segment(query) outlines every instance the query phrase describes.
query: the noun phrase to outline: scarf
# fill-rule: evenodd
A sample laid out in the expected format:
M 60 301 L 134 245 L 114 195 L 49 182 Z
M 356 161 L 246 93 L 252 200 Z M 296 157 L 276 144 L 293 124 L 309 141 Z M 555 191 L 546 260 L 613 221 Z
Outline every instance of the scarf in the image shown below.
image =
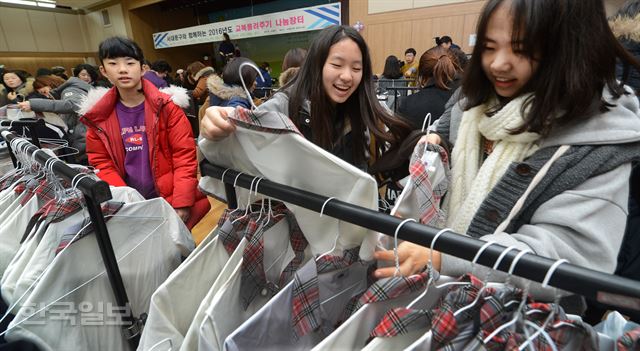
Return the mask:
M 510 131 L 521 126 L 524 122 L 522 111 L 522 105 L 530 95 L 524 95 L 512 100 L 492 117 L 487 116 L 488 104 L 479 105 L 463 113 L 456 144 L 453 151 L 452 160 L 452 182 L 446 206 L 448 215 L 447 226 L 459 233 L 466 233 L 467 229 L 480 206 L 491 190 L 505 173 L 509 165 L 513 162 L 520 162 L 535 152 L 539 148 L 535 143 L 540 137 L 538 133 L 526 132 L 513 135 Z M 482 137 L 494 142 L 494 148 L 490 155 L 482 162 L 483 149 L 481 149 Z

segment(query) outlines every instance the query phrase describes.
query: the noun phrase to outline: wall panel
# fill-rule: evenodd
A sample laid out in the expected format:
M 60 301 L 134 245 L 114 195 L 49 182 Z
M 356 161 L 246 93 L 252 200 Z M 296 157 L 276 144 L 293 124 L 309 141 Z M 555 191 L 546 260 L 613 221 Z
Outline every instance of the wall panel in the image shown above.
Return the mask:
M 40 11 L 28 10 L 27 12 L 33 35 L 36 45 L 36 51 L 61 51 L 62 45 L 60 32 L 59 32 L 56 20 L 55 13 Z M 69 40 L 73 40 L 73 36 L 65 39 Z
M 62 51 L 69 52 L 83 52 L 95 50 L 94 48 L 90 48 L 87 41 L 88 34 L 86 35 L 87 31 L 82 16 L 71 14 L 56 13 L 55 18 L 62 45 Z M 59 47 L 56 51 L 61 49 Z
M 31 27 L 31 24 L 26 10 L 6 7 L 3 7 L 0 11 L 0 20 L 5 37 L 8 42 L 8 51 L 37 51 L 37 47 Z

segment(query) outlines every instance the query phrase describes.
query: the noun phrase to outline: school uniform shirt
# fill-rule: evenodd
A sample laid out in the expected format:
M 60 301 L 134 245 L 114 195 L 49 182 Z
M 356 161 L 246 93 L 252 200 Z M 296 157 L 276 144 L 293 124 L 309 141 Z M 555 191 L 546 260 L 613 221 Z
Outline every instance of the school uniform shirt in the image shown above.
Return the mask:
M 20 241 L 31 217 L 35 214 L 38 209 L 38 201 L 35 197 L 31 199 L 8 219 L 0 225 L 0 278 L 3 278 L 8 266 L 20 247 Z
M 286 115 L 273 111 L 253 111 L 237 108 L 229 119 L 238 127 L 233 134 L 221 141 L 215 142 L 202 138 L 198 144 L 206 159 L 217 165 L 237 170 L 241 172 L 329 197 L 374 210 L 378 208 L 377 182 L 369 175 L 319 147 L 304 138 Z M 318 213 L 295 205 L 285 204 L 295 215 L 298 222 L 309 243 L 313 254 L 318 255 L 330 251 L 334 246 L 335 236 L 326 234 L 328 230 L 340 234 L 336 250 L 339 251 L 357 246 L 361 247 L 360 257 L 364 260 L 372 259 L 377 237 L 373 231 L 325 216 L 320 217 Z M 203 177 L 200 182 L 200 188 L 218 198 L 225 198 L 224 185 L 221 181 L 208 177 Z M 238 202 L 246 201 L 248 192 L 238 188 Z
M 110 284 L 106 275 L 95 235 L 89 235 L 71 245 L 62 253 L 57 255 L 10 325 L 5 336 L 8 341 L 25 339 L 34 343 L 43 350 L 65 350 L 70 349 L 93 350 L 126 350 L 131 349 L 122 332 L 122 322 Z M 195 245 L 188 230 L 170 205 L 163 198 L 159 198 L 125 205 L 106 223 L 131 307 L 131 314 L 136 317 L 147 312 L 151 294 L 181 262 L 181 257 L 186 256 L 194 249 Z
M 318 261 L 311 259 L 296 272 L 294 280 L 284 288 L 260 310 L 231 334 L 225 341 L 224 348 L 229 351 L 242 350 L 292 350 L 311 349 L 332 332 L 342 322 L 346 320 L 357 300 L 368 287 L 369 265 L 357 259 L 359 247 L 345 252 L 344 257 L 332 256 L 320 257 Z
M 233 273 L 218 292 L 205 312 L 206 315 L 200 327 L 198 350 L 223 350 L 225 340 L 231 333 L 262 308 L 280 288 L 285 286 L 291 279 L 305 257 L 304 250 L 308 244 L 299 228 L 290 232 L 290 226 L 298 227 L 293 217 L 291 222 L 284 216 L 277 218 L 270 219 L 270 223 L 277 222 L 267 229 L 259 230 L 249 239 L 244 251 L 242 262 L 236 266 Z
M 52 223 L 46 228 L 46 232 L 39 239 L 36 234 L 36 239 L 29 242 L 35 247 L 30 255 L 26 255 L 26 264 L 18 279 L 10 282 L 6 287 L 3 286 L 3 291 L 13 289 L 12 298 L 3 296 L 6 302 L 13 303 L 28 293 L 30 293 L 32 286 L 51 263 L 57 254 L 59 254 L 66 246 L 71 245 L 70 240 L 82 231 L 76 240 L 80 240 L 81 238 L 94 231 L 87 213 L 77 212 L 59 222 Z M 126 202 L 144 201 L 144 199 L 135 189 L 128 187 L 111 187 L 112 199 L 102 204 L 102 211 L 106 221 L 108 222 L 111 216 L 118 212 Z
M 429 280 L 429 274 L 425 272 L 407 277 L 394 277 L 380 280 L 374 283 L 362 296 L 358 302 L 363 307 L 357 308 L 356 312 L 336 330 L 313 349 L 314 351 L 343 349 L 344 350 L 358 350 L 365 347 L 371 332 L 386 312 L 395 307 L 408 305 L 423 293 Z M 425 304 L 435 304 L 441 295 L 432 293 L 428 295 Z M 450 277 L 441 277 L 440 282 L 449 281 Z

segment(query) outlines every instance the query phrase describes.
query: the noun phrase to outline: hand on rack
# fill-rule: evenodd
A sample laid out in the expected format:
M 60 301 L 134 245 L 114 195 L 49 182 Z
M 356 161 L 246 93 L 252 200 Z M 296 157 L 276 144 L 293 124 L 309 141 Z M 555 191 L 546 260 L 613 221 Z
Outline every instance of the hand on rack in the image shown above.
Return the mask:
M 176 208 L 174 209 L 183 222 L 185 222 L 185 223 L 189 220 L 190 216 L 190 209 L 189 207 L 186 207 L 182 208 Z
M 31 108 L 30 103 L 29 101 L 25 101 L 23 102 L 19 102 L 18 104 L 21 110 L 27 112 L 31 112 Z
M 404 276 L 412 275 L 422 271 L 429 261 L 430 249 L 420 245 L 405 241 L 398 246 L 398 254 L 400 265 L 400 273 Z M 394 250 L 387 250 L 383 251 L 378 251 L 374 253 L 374 257 L 379 260 L 392 262 L 391 266 L 377 269 L 374 273 L 374 276 L 379 279 L 394 276 L 396 271 Z M 435 270 L 440 270 L 441 262 L 441 254 L 437 251 L 433 251 L 432 260 L 432 264 Z
M 228 119 L 228 115 L 234 111 L 235 108 L 214 106 L 206 109 L 206 111 L 200 126 L 201 134 L 204 138 L 214 141 L 219 141 L 225 138 L 235 131 L 235 127 Z

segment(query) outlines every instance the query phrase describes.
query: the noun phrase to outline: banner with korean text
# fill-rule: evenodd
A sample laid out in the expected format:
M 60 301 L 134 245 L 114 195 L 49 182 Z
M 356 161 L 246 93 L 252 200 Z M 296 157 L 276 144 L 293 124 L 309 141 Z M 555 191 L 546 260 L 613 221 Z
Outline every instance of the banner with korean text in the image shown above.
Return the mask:
M 153 34 L 154 46 L 157 49 L 212 42 L 223 41 L 223 33 L 228 33 L 232 40 L 246 38 L 319 30 L 329 26 L 341 24 L 341 12 L 340 3 L 332 3 L 330 4 L 310 7 L 226 21 L 161 32 Z

